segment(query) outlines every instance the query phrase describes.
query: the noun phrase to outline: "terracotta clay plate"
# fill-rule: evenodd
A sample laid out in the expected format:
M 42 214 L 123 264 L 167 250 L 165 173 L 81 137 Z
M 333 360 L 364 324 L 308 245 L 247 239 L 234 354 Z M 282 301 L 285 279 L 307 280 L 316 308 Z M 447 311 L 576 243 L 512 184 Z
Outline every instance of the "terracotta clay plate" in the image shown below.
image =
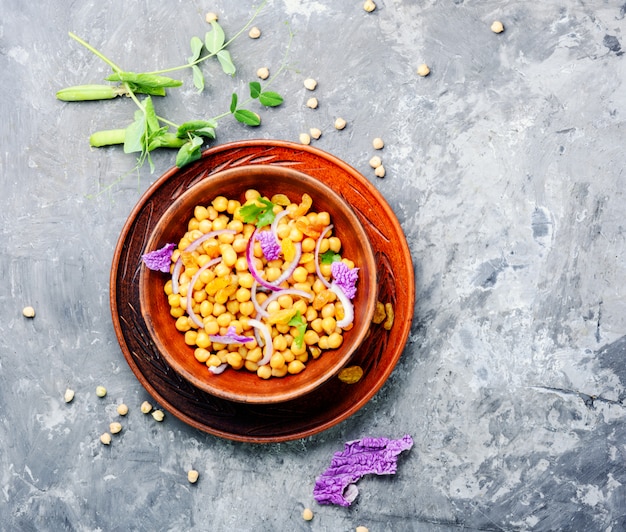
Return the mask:
M 122 231 L 116 247 L 111 270 L 110 301 L 114 328 L 125 359 L 140 382 L 162 407 L 191 426 L 220 437 L 254 443 L 277 442 L 298 439 L 318 433 L 343 421 L 367 403 L 387 380 L 403 352 L 411 326 L 415 293 L 413 267 L 410 252 L 398 220 L 382 196 L 370 182 L 343 161 L 318 149 L 284 141 L 252 140 L 221 145 L 206 151 L 201 159 L 182 169 L 172 168 L 149 188 L 132 211 Z M 376 255 L 379 301 L 392 304 L 395 314 L 394 326 L 388 331 L 381 325 L 372 325 L 370 335 L 357 350 L 348 364 L 361 366 L 365 373 L 359 382 L 347 385 L 335 377 L 316 390 L 302 397 L 277 404 L 256 404 L 233 402 L 204 392 L 183 378 L 169 366 L 150 337 L 140 309 L 139 278 L 141 263 L 147 240 L 157 221 L 174 201 L 192 185 L 220 171 L 246 165 L 276 165 L 296 169 L 329 185 L 349 202 L 365 228 Z

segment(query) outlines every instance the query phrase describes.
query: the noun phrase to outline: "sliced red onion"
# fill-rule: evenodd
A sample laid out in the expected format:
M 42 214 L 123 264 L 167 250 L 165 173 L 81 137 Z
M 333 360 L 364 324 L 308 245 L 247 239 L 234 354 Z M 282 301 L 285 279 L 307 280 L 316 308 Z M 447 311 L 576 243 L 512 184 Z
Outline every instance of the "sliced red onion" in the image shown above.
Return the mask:
M 274 219 L 270 227 L 271 230 L 276 239 L 277 242 L 280 243 L 280 241 L 277 234 L 277 230 L 279 221 L 284 217 L 290 213 L 286 210 L 286 209 L 276 214 Z
M 215 375 L 218 375 L 224 372 L 228 365 L 227 363 L 223 363 L 217 366 L 209 366 L 208 368 L 211 373 Z
M 259 367 L 268 364 L 270 360 L 273 353 L 273 344 L 271 334 L 269 329 L 266 325 L 259 321 L 255 319 L 249 319 L 248 322 L 249 324 L 260 331 L 263 337 L 264 342 L 263 351 L 263 357 L 258 363 Z
M 224 234 L 235 234 L 236 231 L 229 229 L 224 229 L 222 230 L 212 231 L 205 234 L 192 242 L 185 250 L 181 252 L 175 264 L 172 274 L 172 289 L 174 294 L 179 293 L 179 278 L 183 263 L 182 260 L 182 253 L 194 251 L 200 244 L 209 239 Z
M 192 320 L 199 328 L 203 328 L 204 324 L 201 319 L 197 316 L 193 310 L 193 288 L 196 282 L 202 273 L 202 272 L 218 263 L 222 261 L 221 257 L 217 257 L 209 261 L 199 268 L 190 281 L 189 286 L 187 292 L 187 308 L 186 306 L 187 313 Z
M 354 310 L 352 302 L 350 300 L 339 286 L 333 282 L 330 286 L 329 289 L 336 294 L 339 300 L 342 304 L 344 311 L 344 318 L 336 323 L 339 328 L 344 328 L 348 326 L 353 322 L 354 318 Z
M 255 279 L 251 288 L 251 299 L 256 312 L 257 316 L 262 317 L 268 317 L 269 315 L 262 307 L 258 302 L 257 297 L 256 298 L 258 284 Z
M 323 283 L 327 288 L 330 288 L 330 282 L 326 280 L 326 279 L 321 273 L 319 265 L 319 253 L 322 241 L 326 233 L 333 228 L 332 224 L 323 229 L 316 243 L 314 256 L 316 271 L 318 277 Z
M 305 298 L 309 299 L 313 299 L 313 295 L 310 293 L 302 290 L 296 289 L 284 289 L 279 292 L 275 292 L 270 295 L 260 306 L 262 310 L 267 317 L 268 313 L 266 311 L 267 306 L 273 301 L 279 297 L 283 295 L 294 295 Z
M 261 285 L 268 289 L 273 291 L 280 290 L 280 288 L 276 286 L 263 279 L 259 274 L 254 265 L 254 242 L 255 242 L 258 229 L 255 230 L 250 237 L 247 245 L 246 252 L 246 258 L 248 263 L 248 267 L 250 272 L 256 281 Z
M 281 283 L 288 279 L 291 276 L 298 265 L 302 254 L 302 247 L 300 241 L 294 244 L 296 250 L 296 254 L 293 260 L 289 264 L 286 270 L 281 274 L 279 278 L 272 283 L 274 285 L 278 287 Z

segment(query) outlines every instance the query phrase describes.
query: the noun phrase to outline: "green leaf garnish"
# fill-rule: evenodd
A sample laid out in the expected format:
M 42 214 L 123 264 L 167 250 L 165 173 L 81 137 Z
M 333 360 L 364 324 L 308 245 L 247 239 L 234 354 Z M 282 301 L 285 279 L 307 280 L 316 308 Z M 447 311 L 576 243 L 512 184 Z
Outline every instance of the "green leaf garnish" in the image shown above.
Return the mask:
M 264 198 L 258 198 L 255 203 L 251 203 L 240 208 L 240 215 L 245 223 L 255 224 L 259 228 L 269 225 L 273 222 L 275 215 L 273 210 L 275 206 L 272 202 Z
M 259 115 L 251 111 L 244 109 L 237 109 L 233 114 L 236 120 L 247 125 L 256 126 L 260 125 L 261 121 Z
M 320 260 L 322 264 L 331 264 L 334 262 L 340 261 L 341 260 L 341 256 L 333 251 L 332 250 L 328 250 L 322 254 Z
M 192 65 L 193 81 L 194 85 L 198 90 L 198 92 L 203 92 L 205 85 L 205 79 L 203 73 L 197 65 Z
M 209 52 L 216 54 L 224 46 L 225 40 L 225 35 L 224 31 L 221 27 L 217 21 L 211 21 L 212 31 L 207 32 L 205 36 L 205 45 Z
M 176 166 L 180 168 L 200 158 L 201 156 L 201 147 L 203 143 L 203 139 L 201 137 L 193 136 L 191 140 L 185 143 L 180 149 L 177 154 L 176 161 Z
M 281 95 L 275 92 L 270 91 L 260 92 L 259 99 L 260 103 L 265 106 L 270 107 L 274 107 L 278 106 L 283 103 L 283 99 Z
M 217 54 L 217 58 L 221 65 L 224 72 L 229 75 L 234 75 L 236 71 L 236 68 L 233 62 L 229 51 L 225 49 L 221 49 Z
M 301 348 L 303 343 L 305 333 L 307 328 L 307 324 L 302 315 L 300 311 L 297 311 L 295 315 L 291 319 L 288 323 L 289 327 L 290 326 L 296 327 L 297 331 L 297 335 L 295 336 L 293 341 L 297 348 Z
M 202 49 L 204 45 L 201 39 L 195 36 L 191 38 L 190 44 L 192 55 L 188 59 L 190 64 L 194 62 L 199 59 Z
M 249 83 L 250 93 L 250 97 L 254 99 L 260 98 L 259 97 L 261 93 L 261 84 L 258 82 L 254 81 Z

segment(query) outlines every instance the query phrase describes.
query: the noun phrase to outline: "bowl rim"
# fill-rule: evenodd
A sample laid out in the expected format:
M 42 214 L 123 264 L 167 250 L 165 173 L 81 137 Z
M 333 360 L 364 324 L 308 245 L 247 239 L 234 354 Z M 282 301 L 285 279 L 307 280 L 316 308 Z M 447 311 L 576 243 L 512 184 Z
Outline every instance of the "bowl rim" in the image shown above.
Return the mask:
M 215 376 L 206 371 L 207 378 L 203 379 L 185 368 L 176 356 L 173 356 L 163 340 L 163 336 L 155 327 L 147 305 L 148 295 L 146 288 L 149 278 L 158 276 L 159 272 L 154 272 L 142 266 L 139 274 L 140 294 L 140 310 L 154 344 L 171 368 L 196 387 L 212 395 L 226 400 L 243 403 L 270 404 L 286 402 L 311 393 L 337 374 L 349 361 L 367 336 L 375 310 L 377 295 L 377 279 L 373 247 L 361 222 L 349 203 L 329 185 L 305 172 L 287 167 L 258 164 L 256 165 L 244 165 L 219 171 L 195 183 L 179 196 L 174 201 L 163 213 L 146 239 L 145 250 L 157 249 L 165 244 L 159 240 L 164 232 L 159 222 L 178 210 L 197 194 L 198 189 L 214 187 L 217 181 L 231 179 L 243 173 L 264 174 L 270 173 L 276 176 L 299 179 L 322 189 L 336 202 L 343 205 L 353 224 L 349 231 L 354 231 L 365 251 L 366 264 L 358 266 L 369 275 L 359 279 L 359 286 L 366 284 L 371 295 L 366 301 L 364 312 L 360 312 L 358 319 L 368 326 L 358 327 L 356 336 L 352 336 L 350 349 L 341 349 L 342 356 L 333 360 L 328 369 L 313 380 L 305 379 L 304 383 L 295 388 L 287 385 L 304 380 L 306 369 L 300 374 L 270 379 L 277 393 L 269 395 L 262 392 L 255 392 L 254 385 L 244 393 L 237 393 L 223 386 L 223 374 Z M 256 381 L 259 377 L 255 374 L 242 369 L 244 379 Z M 309 360 L 306 365 L 315 364 L 319 360 Z M 189 356 L 193 358 L 193 348 L 189 346 Z M 188 218 L 180 222 L 183 230 Z M 172 317 L 171 325 L 173 330 L 176 322 Z M 206 202 L 211 202 L 211 195 L 207 195 Z M 203 363 L 194 361 L 200 369 Z M 343 333 L 354 334 L 350 330 Z M 258 383 L 264 388 L 265 383 Z

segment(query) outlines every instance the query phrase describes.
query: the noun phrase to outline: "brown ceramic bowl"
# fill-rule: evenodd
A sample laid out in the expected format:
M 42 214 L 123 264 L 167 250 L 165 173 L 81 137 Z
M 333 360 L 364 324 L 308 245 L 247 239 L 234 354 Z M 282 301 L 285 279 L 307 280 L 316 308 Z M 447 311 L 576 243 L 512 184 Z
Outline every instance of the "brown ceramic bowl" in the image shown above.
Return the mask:
M 195 359 L 192 348 L 185 343 L 183 334 L 177 331 L 164 290 L 164 283 L 170 278 L 169 274 L 153 271 L 142 265 L 140 277 L 140 300 L 141 312 L 152 340 L 171 368 L 196 387 L 215 396 L 234 402 L 268 404 L 285 402 L 312 392 L 334 376 L 346 365 L 369 332 L 377 298 L 377 279 L 375 257 L 367 234 L 351 207 L 328 186 L 317 179 L 299 171 L 279 166 L 261 165 L 249 165 L 224 170 L 199 181 L 177 198 L 156 223 L 146 242 L 144 253 L 158 249 L 171 242 L 177 243 L 185 232 L 196 205 L 208 205 L 218 194 L 242 201 L 245 190 L 253 188 L 268 197 L 278 193 L 286 194 L 292 201 L 299 203 L 303 193 L 308 193 L 313 199 L 312 211 L 329 211 L 335 232 L 342 242 L 342 254 L 352 260 L 361 269 L 354 302 L 354 328 L 344 332 L 344 341 L 339 349 L 326 351 L 317 359 L 309 359 L 305 370 L 298 374 L 264 380 L 244 369 L 237 371 L 231 368 L 218 375 L 212 375 L 206 366 Z

